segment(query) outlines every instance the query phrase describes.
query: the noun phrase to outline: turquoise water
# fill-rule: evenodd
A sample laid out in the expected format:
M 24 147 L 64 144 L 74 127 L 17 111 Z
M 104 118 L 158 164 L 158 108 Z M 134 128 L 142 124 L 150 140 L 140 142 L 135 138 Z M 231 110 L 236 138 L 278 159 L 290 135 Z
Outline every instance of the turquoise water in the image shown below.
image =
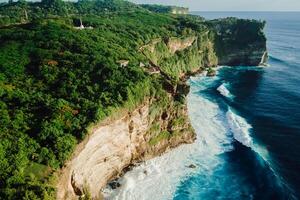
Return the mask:
M 201 77 L 191 79 L 191 95 L 190 101 L 201 100 L 207 100 L 214 103 L 219 109 L 218 117 L 228 131 L 228 139 L 233 138 L 231 145 L 234 147 L 213 156 L 218 159 L 218 166 L 208 166 L 209 172 L 199 167 L 198 173 L 183 179 L 177 188 L 174 196 L 175 200 L 196 199 L 298 199 L 300 188 L 300 79 L 300 13 L 219 13 L 215 12 L 209 13 L 204 13 L 195 13 L 211 19 L 220 17 L 233 16 L 244 18 L 250 18 L 263 19 L 267 21 L 266 33 L 268 40 L 268 47 L 270 54 L 270 67 L 264 68 L 242 67 L 234 68 L 226 67 L 221 69 L 217 77 L 213 80 Z M 194 126 L 198 128 L 200 132 L 203 127 L 197 125 L 201 119 L 195 113 L 190 116 Z M 209 112 L 206 107 L 198 108 L 198 112 Z M 200 158 L 197 162 L 200 167 L 204 163 Z M 196 105 L 192 105 L 189 109 L 195 109 Z M 213 144 L 223 146 L 222 142 Z M 207 115 L 206 117 L 214 118 L 214 116 Z M 213 138 L 205 138 L 209 141 Z

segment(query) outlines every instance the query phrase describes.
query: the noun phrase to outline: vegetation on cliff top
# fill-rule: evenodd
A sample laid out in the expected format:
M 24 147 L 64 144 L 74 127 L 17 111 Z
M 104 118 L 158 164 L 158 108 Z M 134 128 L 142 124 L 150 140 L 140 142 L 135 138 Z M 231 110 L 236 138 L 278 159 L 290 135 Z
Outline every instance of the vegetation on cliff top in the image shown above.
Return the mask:
M 204 44 L 196 43 L 190 49 L 170 55 L 167 51 L 166 46 L 156 49 L 161 56 L 156 60 L 173 84 L 178 80 L 178 73 L 194 71 L 188 67 L 205 67 L 207 56 L 212 56 L 213 52 L 197 57 L 199 50 L 205 50 L 208 42 L 214 40 L 214 34 L 204 35 L 205 31 L 212 30 L 209 23 L 199 17 L 185 16 L 174 16 L 166 14 L 155 14 L 134 4 L 119 0 L 96 0 L 92 1 L 82 0 L 76 3 L 57 0 L 45 0 L 41 2 L 31 3 L 23 1 L 0 5 L 0 153 L 0 199 L 48 199 L 55 198 L 55 190 L 51 182 L 51 174 L 57 169 L 63 166 L 64 162 L 69 158 L 77 143 L 85 137 L 87 128 L 90 124 L 98 122 L 110 115 L 112 111 L 120 107 L 133 108 L 148 96 L 160 98 L 165 86 L 166 77 L 149 74 L 140 64 L 151 65 L 149 58 L 138 48 L 158 38 L 184 37 L 191 35 L 207 37 Z M 120 60 L 130 61 L 128 65 L 124 67 L 119 64 Z M 79 29 L 80 19 L 84 26 L 92 28 Z

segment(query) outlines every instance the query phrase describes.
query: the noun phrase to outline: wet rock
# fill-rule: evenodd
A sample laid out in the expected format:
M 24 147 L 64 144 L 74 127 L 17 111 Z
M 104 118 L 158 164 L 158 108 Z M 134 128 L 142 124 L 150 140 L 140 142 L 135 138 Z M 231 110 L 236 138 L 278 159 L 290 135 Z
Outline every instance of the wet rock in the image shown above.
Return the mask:
M 210 77 L 216 76 L 216 71 L 213 69 L 209 68 L 207 72 L 207 76 Z
M 131 164 L 129 165 L 123 169 L 123 172 L 124 174 L 132 170 L 135 166 L 134 164 Z
M 195 169 L 197 166 L 193 164 L 192 164 L 188 166 L 188 168 Z
M 113 180 L 115 181 L 112 181 L 109 183 L 108 184 L 111 188 L 112 189 L 114 190 L 122 186 L 121 185 L 117 180 Z

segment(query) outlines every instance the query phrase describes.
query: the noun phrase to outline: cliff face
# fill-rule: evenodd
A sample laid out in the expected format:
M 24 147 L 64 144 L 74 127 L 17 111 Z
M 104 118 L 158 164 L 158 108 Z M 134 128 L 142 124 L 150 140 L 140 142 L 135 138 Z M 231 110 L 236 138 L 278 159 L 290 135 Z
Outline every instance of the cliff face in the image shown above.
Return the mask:
M 136 162 L 145 160 L 161 154 L 169 149 L 184 143 L 192 143 L 195 139 L 195 135 L 187 116 L 186 106 L 184 104 L 178 105 L 173 101 L 173 97 L 168 94 L 168 105 L 164 106 L 160 105 L 159 100 L 148 100 L 142 105 L 135 110 L 126 114 L 120 119 L 111 121 L 94 128 L 90 136 L 78 147 L 77 152 L 73 159 L 69 162 L 63 171 L 58 186 L 58 199 L 75 199 L 84 194 L 89 192 L 93 198 L 99 198 L 101 189 L 112 179 L 121 175 L 124 169 Z
M 200 32 L 196 32 L 191 35 L 178 38 L 173 37 L 161 39 L 157 39 L 152 41 L 148 44 L 140 48 L 140 49 L 148 60 L 150 61 L 150 65 L 153 65 L 160 68 L 161 72 L 166 76 L 171 79 L 177 81 L 185 77 L 185 75 L 201 70 L 205 69 L 207 67 L 215 67 L 218 63 L 218 59 L 214 48 L 213 39 L 214 36 L 212 31 L 204 30 Z
M 215 38 L 214 43 L 219 62 L 217 63 L 220 65 L 225 65 L 234 66 L 238 65 L 251 66 L 257 66 L 266 62 L 267 60 L 266 58 L 261 61 L 267 51 L 266 42 L 266 38 L 264 34 L 263 29 L 265 25 L 265 22 L 258 21 L 252 20 L 244 20 L 233 18 L 226 18 L 228 19 L 216 20 L 209 22 L 213 29 L 215 33 Z
M 247 45 L 247 44 L 242 48 L 232 48 L 226 55 L 220 55 L 219 58 L 219 65 L 238 66 L 236 65 L 245 66 L 257 66 L 261 64 L 262 58 L 267 51 L 266 48 L 265 44 L 262 42 L 258 42 L 256 43 L 252 43 L 251 45 Z
M 167 44 L 168 48 L 170 51 L 170 52 L 174 54 L 175 53 L 178 51 L 181 51 L 189 47 L 193 44 L 196 39 L 196 37 L 186 37 L 185 39 L 171 38 L 168 39 Z

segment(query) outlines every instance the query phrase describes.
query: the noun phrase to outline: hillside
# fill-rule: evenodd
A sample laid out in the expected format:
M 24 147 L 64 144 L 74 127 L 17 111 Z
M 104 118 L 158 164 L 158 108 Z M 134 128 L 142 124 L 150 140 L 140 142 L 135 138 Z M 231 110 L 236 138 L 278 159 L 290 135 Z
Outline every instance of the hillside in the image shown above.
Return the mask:
M 120 0 L 102 0 L 88 1 L 82 0 L 77 3 L 65 2 L 58 0 L 45 0 L 40 3 L 30 3 L 22 1 L 8 4 L 1 4 L 0 11 L 0 131 L 0 199 L 55 199 L 56 193 L 57 171 L 71 158 L 76 146 L 90 134 L 90 128 L 107 119 L 118 119 L 131 112 L 146 102 L 150 102 L 148 138 L 146 142 L 151 149 L 162 141 L 172 141 L 172 137 L 183 138 L 189 133 L 193 139 L 193 132 L 186 114 L 185 97 L 189 90 L 184 82 L 188 75 L 203 70 L 207 67 L 212 68 L 220 64 L 241 64 L 258 65 L 266 48 L 266 40 L 262 30 L 265 23 L 256 21 L 232 19 L 206 21 L 201 17 L 153 13 L 139 6 Z M 158 154 L 164 151 L 153 149 Z M 229 59 L 225 59 L 226 55 L 232 55 Z M 183 139 L 178 144 L 188 142 Z M 245 50 L 242 55 L 240 50 Z

